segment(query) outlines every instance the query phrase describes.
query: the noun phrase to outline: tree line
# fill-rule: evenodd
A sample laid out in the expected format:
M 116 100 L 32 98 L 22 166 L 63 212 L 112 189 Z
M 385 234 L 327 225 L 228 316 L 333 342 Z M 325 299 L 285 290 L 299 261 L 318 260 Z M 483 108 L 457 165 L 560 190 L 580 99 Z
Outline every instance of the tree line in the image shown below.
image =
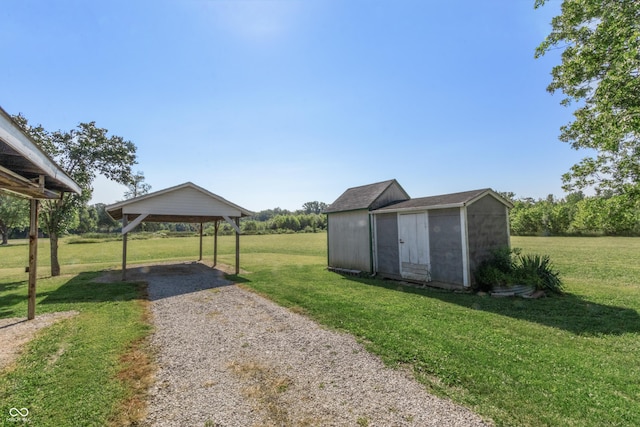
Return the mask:
M 241 219 L 240 226 L 243 234 L 268 234 L 277 233 L 318 232 L 326 230 L 326 216 L 321 213 L 326 207 L 326 203 L 314 201 L 305 203 L 301 209 L 294 211 L 278 208 L 265 210 L 258 212 L 252 216 Z M 116 221 L 107 214 L 105 204 L 100 203 L 90 205 L 86 204 L 82 205 L 67 220 L 65 234 L 80 235 L 92 233 L 101 233 L 106 234 L 119 232 L 122 226 L 120 221 Z M 9 238 L 26 238 L 28 234 L 29 218 L 29 205 L 27 199 L 0 193 L 0 233 L 2 237 L 2 244 L 7 244 Z M 136 231 L 163 233 L 192 233 L 199 232 L 199 224 L 185 223 L 163 223 L 143 222 Z M 235 229 L 222 220 L 218 233 L 222 235 L 233 234 Z M 214 233 L 214 224 L 205 224 L 204 232 L 209 235 Z M 129 191 L 124 195 L 132 198 L 133 194 Z M 45 236 L 49 236 L 48 230 L 43 229 Z
M 535 200 L 530 198 L 513 199 L 513 194 L 502 194 L 511 199 L 514 205 L 510 212 L 510 226 L 512 235 L 600 235 L 623 236 L 640 236 L 640 199 L 636 199 L 626 194 L 617 194 L 610 191 L 588 197 L 581 192 L 576 192 L 559 199 L 551 195 L 544 199 Z
M 510 211 L 510 231 L 512 235 L 589 235 L 640 236 L 640 201 L 627 196 L 607 192 L 587 197 L 581 192 L 574 192 L 561 199 L 551 195 L 543 199 L 535 199 L 528 197 L 518 198 L 512 193 L 500 193 L 515 205 Z M 324 202 L 306 202 L 301 209 L 294 211 L 278 208 L 263 210 L 241 220 L 240 225 L 243 234 L 260 234 L 312 232 L 321 232 L 327 229 L 327 217 L 321 212 L 328 206 Z M 106 212 L 104 204 L 82 205 L 68 221 L 67 233 L 75 235 L 93 233 L 117 233 L 121 228 L 121 223 L 112 219 Z M 2 244 L 6 244 L 8 238 L 27 238 L 29 214 L 27 200 L 0 194 L 0 234 L 2 234 Z M 199 224 L 181 223 L 142 223 L 137 230 L 145 232 L 189 234 L 199 232 Z M 218 233 L 222 235 L 231 235 L 236 231 L 224 221 L 220 225 Z M 205 224 L 204 234 L 214 234 L 214 224 Z

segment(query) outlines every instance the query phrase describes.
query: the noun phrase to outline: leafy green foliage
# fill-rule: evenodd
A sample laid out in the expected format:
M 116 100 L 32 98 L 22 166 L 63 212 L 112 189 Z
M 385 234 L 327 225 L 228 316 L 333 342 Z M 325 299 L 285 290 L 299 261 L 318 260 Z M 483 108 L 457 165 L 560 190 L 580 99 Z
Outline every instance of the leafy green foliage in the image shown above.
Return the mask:
M 485 291 L 489 291 L 495 286 L 506 286 L 512 284 L 512 278 L 515 265 L 512 255 L 512 250 L 506 246 L 492 251 L 491 257 L 481 262 L 476 269 L 474 274 L 476 281 L 476 286 L 478 290 Z
M 82 189 L 81 194 L 64 193 L 60 199 L 43 201 L 41 211 L 42 225 L 51 238 L 51 274 L 55 276 L 60 274 L 60 267 L 57 254 L 58 250 L 57 238 L 75 225 L 78 219 L 77 212 L 91 197 L 93 180 L 100 174 L 114 181 L 125 185 L 131 182 L 131 167 L 136 161 L 136 145 L 118 136 L 107 136 L 108 130 L 96 126 L 95 122 L 81 123 L 76 128 L 66 132 L 60 131 L 48 132 L 41 125 L 31 126 L 23 116 L 19 115 L 13 117 L 16 122 L 44 151 L 52 157 L 65 173 L 71 177 Z
M 561 14 L 553 19 L 551 32 L 536 50 L 536 58 L 552 50 L 562 48 L 562 63 L 552 69 L 552 81 L 546 90 L 552 93 L 561 90 L 566 97 L 560 103 L 567 106 L 574 102 L 580 105 L 574 112 L 575 120 L 561 128 L 560 139 L 576 149 L 586 148 L 596 150 L 597 156 L 584 159 L 563 176 L 564 186 L 567 190 L 587 188 L 594 185 L 600 189 L 612 189 L 618 194 L 632 194 L 637 198 L 640 194 L 640 89 L 640 3 L 636 0 L 563 0 Z M 547 0 L 536 0 L 535 8 L 542 6 Z
M 532 286 L 536 289 L 548 291 L 554 293 L 562 293 L 563 285 L 558 272 L 554 270 L 548 255 L 522 254 L 520 249 L 512 249 L 504 247 L 493 251 L 491 257 L 483 262 L 476 268 L 474 275 L 476 282 L 476 290 L 489 291 L 496 286 L 509 286 L 519 284 Z
M 126 184 L 128 189 L 128 190 L 124 195 L 125 199 L 129 199 L 144 195 L 148 193 L 152 189 L 151 185 L 145 182 L 144 172 L 139 171 L 131 177 L 130 182 Z
M 29 226 L 29 203 L 26 199 L 8 194 L 4 194 L 0 192 L 0 233 L 2 236 L 2 240 L 1 244 L 5 245 L 8 241 L 8 236 L 11 229 L 16 228 L 24 228 Z
M 569 195 L 564 199 L 556 199 L 551 195 L 542 200 L 525 199 L 515 200 L 513 208 L 510 212 L 510 218 L 511 234 L 516 235 L 562 235 L 573 234 L 640 235 L 640 198 L 635 199 L 628 194 L 621 195 L 607 192 L 591 197 L 586 197 L 580 191 Z
M 515 267 L 513 274 L 514 278 L 520 283 L 532 286 L 539 290 L 543 290 L 560 294 L 563 292 L 563 285 L 558 271 L 554 270 L 548 255 L 527 254 L 518 256 L 518 262 Z

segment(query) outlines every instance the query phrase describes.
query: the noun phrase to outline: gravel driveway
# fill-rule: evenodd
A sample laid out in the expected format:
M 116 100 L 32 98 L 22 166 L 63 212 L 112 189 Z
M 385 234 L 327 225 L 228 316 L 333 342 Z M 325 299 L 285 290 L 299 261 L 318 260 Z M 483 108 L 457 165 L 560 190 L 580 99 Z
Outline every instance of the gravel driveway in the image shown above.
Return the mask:
M 152 338 L 159 366 L 155 384 L 150 391 L 147 426 L 416 426 L 486 426 L 479 416 L 462 407 L 431 395 L 419 384 L 402 371 L 386 368 L 378 358 L 370 354 L 349 335 L 325 329 L 314 322 L 224 280 L 222 273 L 197 263 L 152 267 L 136 273 L 147 281 L 156 330 Z

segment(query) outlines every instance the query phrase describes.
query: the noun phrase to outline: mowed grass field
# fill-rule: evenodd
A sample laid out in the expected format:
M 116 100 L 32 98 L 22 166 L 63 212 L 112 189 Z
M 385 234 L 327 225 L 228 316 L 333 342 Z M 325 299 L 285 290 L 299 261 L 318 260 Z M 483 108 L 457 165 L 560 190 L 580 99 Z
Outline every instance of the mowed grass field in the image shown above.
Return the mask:
M 242 285 L 331 327 L 351 333 L 389 365 L 409 370 L 431 391 L 469 407 L 499 425 L 544 426 L 640 426 L 640 238 L 512 237 L 512 245 L 528 253 L 548 254 L 565 282 L 567 295 L 536 300 L 502 299 L 403 286 L 395 282 L 345 277 L 326 271 L 326 234 L 300 234 L 241 237 L 241 275 L 231 277 Z M 120 267 L 122 242 L 62 244 L 60 250 L 63 277 L 47 278 L 48 245 L 44 240 L 40 249 L 38 313 L 76 309 L 82 314 L 51 327 L 34 340 L 16 365 L 0 375 L 0 425 L 16 425 L 7 415 L 10 407 L 29 407 L 33 425 L 118 425 L 124 405 L 132 394 L 131 385 L 121 379 L 128 366 L 121 356 L 151 330 L 144 317 L 143 296 L 138 284 L 95 284 L 100 269 Z M 26 316 L 26 242 L 13 242 L 9 247 L 0 247 L 0 317 Z M 157 261 L 198 259 L 198 239 L 194 237 L 129 241 L 128 264 Z M 220 237 L 219 263 L 234 263 L 234 237 Z M 204 261 L 212 259 L 212 238 L 205 238 Z M 71 387 L 82 387 L 82 392 L 70 393 Z M 48 362 L 64 348 L 54 363 Z M 81 384 L 68 384 L 70 377 Z

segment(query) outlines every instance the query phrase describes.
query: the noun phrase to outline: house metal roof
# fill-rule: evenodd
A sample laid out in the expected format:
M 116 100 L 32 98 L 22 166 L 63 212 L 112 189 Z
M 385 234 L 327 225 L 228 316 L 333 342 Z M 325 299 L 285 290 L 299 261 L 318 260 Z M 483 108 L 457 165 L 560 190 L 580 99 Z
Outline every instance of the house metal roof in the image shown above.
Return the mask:
M 472 203 L 488 194 L 492 196 L 509 208 L 514 207 L 511 203 L 490 188 L 484 188 L 475 190 L 439 195 L 412 199 L 400 202 L 375 210 L 374 213 L 384 213 L 404 211 L 439 209 L 465 206 Z
M 406 193 L 394 178 L 390 180 L 372 184 L 349 188 L 328 207 L 324 211 L 324 213 L 329 213 L 365 209 L 369 209 L 384 192 L 395 183 L 402 192 Z M 408 193 L 405 197 L 409 198 Z
M 37 199 L 52 198 L 58 198 L 62 192 L 80 193 L 81 189 L 74 180 L 69 177 L 47 154 L 43 152 L 33 140 L 20 128 L 6 111 L 0 107 L 0 188 Z

